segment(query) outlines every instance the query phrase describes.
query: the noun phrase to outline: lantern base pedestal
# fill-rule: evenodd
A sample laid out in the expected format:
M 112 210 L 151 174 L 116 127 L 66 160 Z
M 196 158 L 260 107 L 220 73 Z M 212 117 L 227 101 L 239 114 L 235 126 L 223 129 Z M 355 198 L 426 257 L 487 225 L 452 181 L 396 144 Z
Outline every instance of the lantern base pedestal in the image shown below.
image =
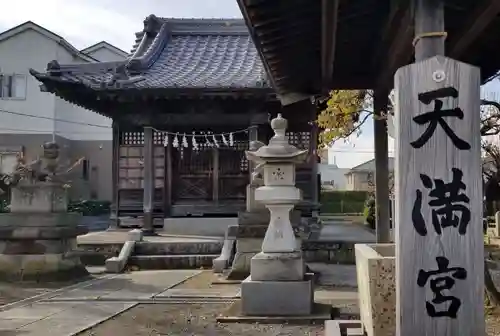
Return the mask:
M 250 276 L 241 283 L 241 314 L 247 316 L 302 316 L 312 314 L 314 302 L 314 291 L 312 279 L 305 277 L 300 281 L 262 281 L 252 280 Z
M 256 281 L 303 281 L 306 269 L 305 264 L 302 258 L 302 251 L 295 251 L 297 252 L 285 253 L 267 253 L 261 252 L 255 255 L 251 260 L 251 278 Z
M 267 253 L 261 252 L 255 255 L 251 261 L 251 275 L 241 283 L 241 290 L 242 314 L 252 316 L 289 316 L 308 315 L 312 313 L 314 301 L 314 291 L 312 279 L 309 275 L 305 275 L 305 265 L 303 260 L 301 251 L 295 251 L 284 253 Z

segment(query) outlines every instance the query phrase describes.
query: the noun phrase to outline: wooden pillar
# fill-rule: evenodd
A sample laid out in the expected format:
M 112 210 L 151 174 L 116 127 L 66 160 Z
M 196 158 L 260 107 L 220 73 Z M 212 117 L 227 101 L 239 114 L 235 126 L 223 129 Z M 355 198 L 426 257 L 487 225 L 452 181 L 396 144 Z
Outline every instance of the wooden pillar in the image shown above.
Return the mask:
M 415 15 L 415 59 L 417 62 L 437 55 L 445 55 L 445 36 L 425 37 L 421 34 L 423 34 L 444 32 L 444 0 L 413 0 L 414 11 Z
M 416 43 L 416 63 L 404 67 L 398 70 L 395 77 L 397 129 L 396 178 L 396 221 L 398 226 L 396 240 L 396 336 L 470 336 L 485 335 L 484 302 L 484 238 L 482 230 L 482 195 L 480 125 L 480 70 L 473 66 L 444 57 L 444 37 L 429 37 L 444 30 L 443 0 L 414 0 Z
M 216 146 L 212 150 L 213 157 L 212 174 L 212 200 L 216 205 L 219 201 L 219 178 L 220 174 L 219 169 L 220 165 L 219 161 L 220 157 L 219 154 L 219 150 Z
M 165 191 L 165 215 L 172 216 L 172 206 L 173 202 L 172 198 L 173 182 L 173 176 L 172 147 L 171 142 L 172 144 L 172 139 L 168 139 L 169 144 L 165 149 L 165 180 L 164 193 Z M 169 135 L 167 134 L 164 136 L 169 137 Z
M 309 150 L 310 154 L 311 176 L 311 188 L 312 198 L 311 200 L 313 204 L 312 215 L 313 218 L 319 218 L 319 202 L 320 186 L 318 182 L 320 182 L 318 170 L 318 154 L 317 150 L 319 131 L 318 125 L 315 121 L 316 111 L 317 110 L 313 109 L 314 113 L 311 128 Z
M 144 149 L 143 154 L 144 158 L 143 162 L 144 168 L 144 173 L 143 190 L 144 194 L 143 199 L 143 209 L 144 215 L 143 230 L 145 235 L 154 235 L 154 219 L 153 215 L 154 207 L 155 181 L 155 173 L 154 150 L 154 131 L 152 127 L 146 126 L 144 129 Z
M 119 226 L 119 170 L 120 150 L 120 131 L 119 126 L 117 121 L 113 121 L 112 126 L 112 190 L 112 204 L 111 223 L 111 227 L 115 227 L 115 228 Z
M 390 212 L 389 187 L 388 147 L 387 121 L 383 118 L 376 118 L 381 116 L 382 112 L 387 112 L 388 100 L 388 93 L 384 90 L 376 90 L 374 93 L 374 111 L 375 115 L 374 122 L 374 138 L 375 160 L 375 186 L 376 208 L 376 235 L 377 243 L 388 243 L 391 241 L 390 232 L 390 220 L 389 216 Z
M 253 141 L 258 141 L 259 139 L 259 133 L 258 128 L 259 128 L 257 123 L 252 123 L 250 126 L 248 133 L 248 138 L 249 144 Z M 249 177 L 250 179 L 252 174 L 254 167 L 255 169 L 255 163 L 251 161 L 248 161 L 248 169 Z

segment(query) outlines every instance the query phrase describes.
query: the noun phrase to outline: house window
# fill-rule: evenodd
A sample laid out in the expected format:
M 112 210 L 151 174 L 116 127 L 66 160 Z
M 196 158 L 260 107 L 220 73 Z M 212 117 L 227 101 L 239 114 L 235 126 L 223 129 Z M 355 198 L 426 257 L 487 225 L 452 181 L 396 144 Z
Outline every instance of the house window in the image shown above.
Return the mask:
M 16 74 L 0 74 L 0 99 L 26 99 L 27 78 L 26 75 Z

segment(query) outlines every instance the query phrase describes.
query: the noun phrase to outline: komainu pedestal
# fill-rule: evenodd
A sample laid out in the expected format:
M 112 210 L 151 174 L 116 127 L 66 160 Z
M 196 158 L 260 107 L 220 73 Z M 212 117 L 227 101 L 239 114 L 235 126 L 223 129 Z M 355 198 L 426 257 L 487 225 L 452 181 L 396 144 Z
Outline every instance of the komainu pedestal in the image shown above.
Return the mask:
M 10 213 L 0 214 L 0 281 L 62 281 L 87 275 L 87 271 L 77 255 L 72 252 L 76 247 L 76 237 L 87 232 L 86 228 L 79 227 L 80 214 L 67 212 L 67 186 L 62 182 L 57 180 L 55 175 L 47 174 L 38 174 L 41 170 L 36 171 L 31 166 L 25 166 L 22 171 L 27 171 L 32 175 L 12 178 L 16 185 L 12 185 L 11 196 Z

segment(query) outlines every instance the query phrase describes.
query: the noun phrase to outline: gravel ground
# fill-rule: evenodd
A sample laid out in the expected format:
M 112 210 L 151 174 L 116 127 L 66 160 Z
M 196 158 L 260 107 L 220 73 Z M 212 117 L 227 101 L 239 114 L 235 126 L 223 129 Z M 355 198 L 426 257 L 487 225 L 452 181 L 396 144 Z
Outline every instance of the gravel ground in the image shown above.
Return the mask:
M 486 327 L 487 335 L 490 336 L 500 336 L 500 315 L 497 311 L 496 313 L 487 315 L 486 318 Z
M 129 336 L 210 336 L 298 336 L 315 336 L 323 335 L 323 325 L 309 325 L 305 326 L 289 325 L 245 324 L 241 323 L 221 324 L 217 323 L 215 319 L 222 312 L 227 309 L 228 304 L 152 304 L 137 306 L 126 312 L 88 331 L 78 334 L 80 336 L 108 336 L 112 335 Z
M 197 289 L 201 290 L 215 288 L 222 291 L 226 289 L 230 291 L 239 288 L 241 284 L 211 284 L 215 281 L 220 281 L 221 277 L 217 274 L 216 274 L 211 270 L 206 270 L 199 274 L 190 278 L 184 282 L 176 286 L 175 285 L 175 289 Z

